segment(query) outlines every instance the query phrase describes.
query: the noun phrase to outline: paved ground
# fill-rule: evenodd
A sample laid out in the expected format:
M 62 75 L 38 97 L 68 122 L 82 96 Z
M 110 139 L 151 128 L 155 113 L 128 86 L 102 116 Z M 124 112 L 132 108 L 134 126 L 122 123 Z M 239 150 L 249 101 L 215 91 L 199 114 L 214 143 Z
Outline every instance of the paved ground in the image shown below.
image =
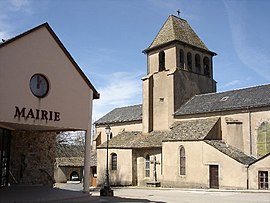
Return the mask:
M 270 203 L 270 191 L 266 192 L 250 191 L 243 191 L 239 192 L 235 191 L 201 190 L 193 190 L 175 189 L 161 188 L 157 189 L 149 188 L 127 187 L 123 188 L 113 188 L 115 196 L 111 198 L 99 197 L 99 189 L 91 190 L 92 197 L 98 197 L 98 202 L 141 202 L 172 203 L 205 203 L 203 202 L 212 203 Z M 72 184 L 65 184 L 63 185 L 59 185 L 60 188 L 62 188 L 74 190 L 78 190 L 79 184 L 76 185 Z
M 149 202 L 164 203 L 222 203 L 270 203 L 270 191 L 265 192 L 251 191 L 226 191 L 194 190 L 159 188 L 160 189 L 150 188 L 127 187 L 119 188 L 113 188 L 115 197 L 99 197 L 99 189 L 91 189 L 91 195 L 82 193 L 82 184 L 57 184 L 57 188 L 53 188 L 33 186 L 19 186 L 3 188 L 0 189 L 0 203 L 33 203 L 37 202 L 60 203 L 80 203 L 115 202 L 120 202 L 149 203 Z

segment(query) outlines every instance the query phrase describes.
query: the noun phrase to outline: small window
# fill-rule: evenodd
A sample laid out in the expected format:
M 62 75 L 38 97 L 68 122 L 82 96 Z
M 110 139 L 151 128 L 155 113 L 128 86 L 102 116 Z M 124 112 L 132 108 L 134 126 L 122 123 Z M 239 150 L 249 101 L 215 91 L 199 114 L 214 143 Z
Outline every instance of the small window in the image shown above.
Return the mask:
M 192 70 L 192 56 L 190 52 L 188 52 L 187 55 L 187 61 L 188 69 L 191 70 Z
M 208 57 L 204 57 L 203 61 L 204 73 L 206 76 L 210 76 L 210 71 L 209 58 Z
M 258 174 L 258 188 L 262 190 L 268 190 L 269 188 L 269 183 L 268 179 L 269 181 L 268 176 L 268 171 L 259 171 Z
M 180 175 L 185 175 L 186 173 L 186 163 L 185 150 L 183 146 L 181 146 L 179 151 L 180 155 Z
M 201 71 L 201 67 L 200 56 L 201 55 L 197 54 L 195 56 L 195 64 L 196 70 L 199 74 Z
M 111 156 L 111 170 L 117 170 L 117 154 L 113 153 Z
M 160 52 L 159 53 L 159 71 L 161 71 L 165 70 L 165 53 L 166 52 L 162 51 Z
M 150 156 L 148 155 L 146 155 L 145 162 L 145 177 L 150 177 Z
M 184 68 L 184 52 L 181 48 L 180 51 L 180 68 Z
M 229 97 L 230 96 L 225 96 L 221 98 L 220 101 L 227 101 Z

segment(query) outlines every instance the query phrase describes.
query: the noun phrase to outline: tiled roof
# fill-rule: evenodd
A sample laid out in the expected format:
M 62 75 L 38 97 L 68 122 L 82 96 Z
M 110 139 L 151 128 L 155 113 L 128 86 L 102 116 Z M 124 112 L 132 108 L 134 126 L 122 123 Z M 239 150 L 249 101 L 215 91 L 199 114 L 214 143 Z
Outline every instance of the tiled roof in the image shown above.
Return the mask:
M 95 124 L 99 125 L 102 124 L 108 124 L 121 122 L 140 121 L 142 120 L 142 105 L 140 104 L 138 105 L 136 105 L 124 107 L 116 108 L 95 122 Z
M 56 163 L 60 166 L 83 166 L 84 164 L 84 146 L 78 145 L 70 145 L 56 144 Z M 96 150 L 91 150 L 90 157 L 90 165 L 92 166 L 96 166 L 97 164 L 97 155 Z
M 205 142 L 210 145 L 217 149 L 223 153 L 227 155 L 237 161 L 243 164 L 248 165 L 256 161 L 256 159 L 243 153 L 243 152 L 236 148 L 226 144 L 224 141 L 218 140 L 206 140 L 203 142 Z
M 175 113 L 176 116 L 187 115 L 191 115 L 201 113 L 206 113 L 223 111 L 230 110 L 237 110 L 249 108 L 259 107 L 270 106 L 270 84 L 264 85 L 253 87 L 242 89 L 229 91 L 218 93 L 211 93 L 207 94 L 197 95 L 193 97 L 187 102 L 178 109 Z
M 76 167 L 80 166 L 84 166 L 84 158 L 82 157 L 63 157 L 59 158 L 56 158 L 56 162 L 57 166 L 76 166 Z
M 162 140 L 171 132 L 163 131 L 154 131 L 150 133 L 142 134 L 142 132 L 134 131 L 130 132 L 124 131 L 116 136 L 109 140 L 109 148 L 125 148 L 129 149 L 134 148 L 156 148 L 156 147 L 160 148 L 162 145 Z M 97 148 L 105 148 L 106 146 L 106 142 L 101 145 Z
M 200 39 L 190 26 L 186 20 L 180 18 L 173 15 L 170 15 L 158 33 L 154 40 L 149 47 L 145 50 L 146 52 L 151 49 L 160 45 L 168 43 L 176 40 L 205 50 L 209 51 L 207 47 L 205 45 Z
M 173 124 L 171 128 L 171 133 L 167 135 L 167 137 L 163 140 L 166 141 L 185 141 L 198 140 L 202 140 L 206 138 L 206 137 L 214 126 L 218 121 L 220 117 L 216 117 L 214 118 L 200 119 L 192 120 L 188 120 L 178 121 Z
M 84 146 L 80 145 L 76 145 L 60 144 L 56 144 L 56 156 L 57 158 L 64 157 L 84 157 Z

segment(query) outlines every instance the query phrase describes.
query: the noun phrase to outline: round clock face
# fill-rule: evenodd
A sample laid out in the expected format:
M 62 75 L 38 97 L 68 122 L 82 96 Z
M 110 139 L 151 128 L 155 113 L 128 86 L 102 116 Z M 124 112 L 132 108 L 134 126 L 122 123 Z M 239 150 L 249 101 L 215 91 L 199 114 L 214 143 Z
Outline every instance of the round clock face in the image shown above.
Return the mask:
M 37 97 L 41 98 L 46 96 L 49 90 L 49 83 L 47 79 L 44 75 L 40 74 L 36 74 L 32 76 L 30 80 L 30 88 L 32 93 Z

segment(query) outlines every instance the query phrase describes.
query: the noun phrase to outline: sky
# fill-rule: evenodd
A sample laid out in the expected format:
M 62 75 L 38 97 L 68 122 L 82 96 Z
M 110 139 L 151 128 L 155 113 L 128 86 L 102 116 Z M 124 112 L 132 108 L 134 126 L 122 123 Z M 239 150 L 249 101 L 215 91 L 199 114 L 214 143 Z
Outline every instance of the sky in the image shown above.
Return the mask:
M 95 121 L 116 107 L 138 104 L 142 103 L 142 83 L 141 78 L 146 75 L 146 55 L 142 53 L 152 42 L 169 15 L 177 15 L 177 9 L 181 11 L 180 17 L 186 19 L 197 34 L 210 50 L 218 54 L 214 59 L 214 78 L 217 82 L 217 88 L 218 92 L 270 83 L 270 11 L 270 0 L 264 0 L 130 0 L 0 0 L 0 39 L 9 39 L 47 21 L 77 63 L 100 94 L 100 99 L 94 101 L 93 121 Z

